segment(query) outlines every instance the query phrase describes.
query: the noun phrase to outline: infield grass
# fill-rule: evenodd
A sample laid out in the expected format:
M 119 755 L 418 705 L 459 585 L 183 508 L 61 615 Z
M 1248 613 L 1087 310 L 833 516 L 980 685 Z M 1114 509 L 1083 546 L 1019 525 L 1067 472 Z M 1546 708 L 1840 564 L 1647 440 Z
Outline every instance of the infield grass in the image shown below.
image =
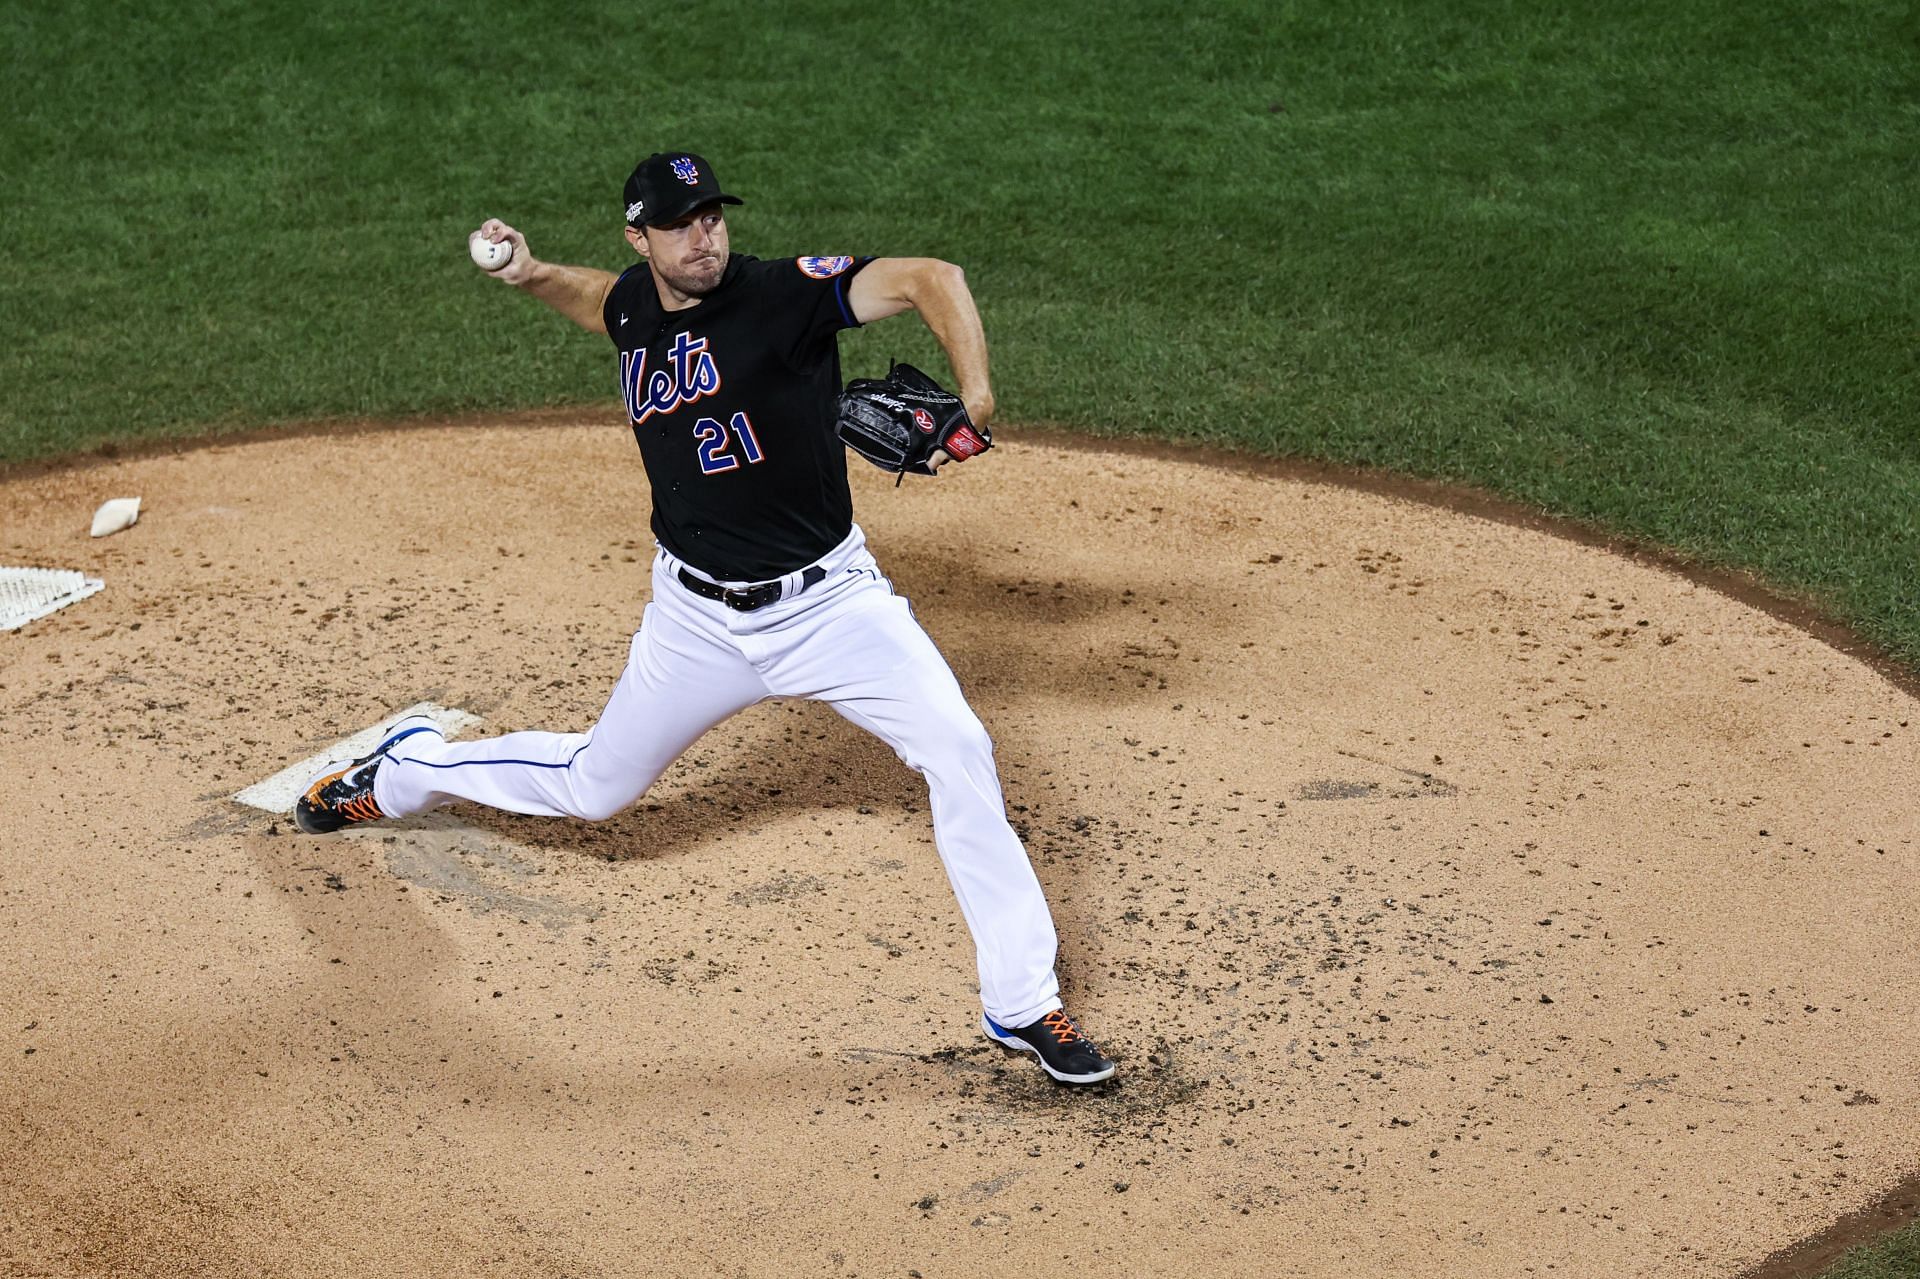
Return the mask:
M 965 265 L 988 322 L 1005 420 L 1219 443 L 1461 481 L 1755 573 L 1826 607 L 1910 664 L 1920 664 L 1920 248 L 1920 23 L 1906 4 L 1704 0 L 1588 7 L 1477 0 L 1432 5 L 857 3 L 664 7 L 546 1 L 494 7 L 218 0 L 193 5 L 19 4 L 0 10 L 0 230 L 0 463 L 267 422 L 613 402 L 609 350 L 471 268 L 464 234 L 488 214 L 515 222 L 543 257 L 620 267 L 620 179 L 651 148 L 702 150 L 750 204 L 733 216 L 738 251 L 942 255 Z M 897 322 L 846 340 L 850 374 L 933 353 L 917 326 Z M 1883 1254 L 1835 1276 L 1915 1274 L 1912 1231 Z
M 1915 1279 L 1920 1276 L 1920 1226 L 1914 1226 L 1887 1237 L 1876 1243 L 1855 1248 L 1831 1268 L 1821 1274 L 1820 1279 Z
M 1451 0 L 1443 6 L 1125 3 L 1105 6 L 713 3 L 689 12 L 607 4 L 450 5 L 19 5 L 4 11 L 6 255 L 0 262 L 0 461 L 287 420 L 611 401 L 605 348 L 480 276 L 463 257 L 464 233 L 489 213 L 508 217 L 547 258 L 621 266 L 618 184 L 634 160 L 657 145 L 701 149 L 751 202 L 734 220 L 743 251 L 933 253 L 965 264 L 988 320 L 1005 419 L 1193 439 L 1460 480 L 1759 574 L 1828 607 L 1910 663 L 1920 663 L 1920 437 L 1916 19 L 1900 4 L 1626 3 L 1579 15 L 1545 3 Z M 932 350 L 911 324 L 849 338 L 849 371 Z

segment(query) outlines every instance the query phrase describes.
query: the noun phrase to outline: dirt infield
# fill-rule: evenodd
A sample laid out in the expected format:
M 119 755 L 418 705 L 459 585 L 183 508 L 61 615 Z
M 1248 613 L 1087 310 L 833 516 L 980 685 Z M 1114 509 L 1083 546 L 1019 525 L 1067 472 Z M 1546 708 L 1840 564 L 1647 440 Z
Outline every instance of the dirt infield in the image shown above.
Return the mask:
M 0 1143 L 0 1275 L 924 1275 L 1007 1274 L 1043 1256 L 1091 1273 L 1217 1276 L 1737 1276 L 1920 1171 L 1920 905 L 1920 699 L 1793 625 L 1678 575 L 1557 536 L 1387 496 L 1182 460 L 1018 440 L 931 482 L 855 474 L 858 517 L 995 736 L 1008 797 L 1057 913 L 1070 1006 L 1122 1062 L 1116 1085 L 1071 1093 L 979 1038 L 969 942 L 934 853 L 920 779 L 822 706 L 767 703 L 710 733 L 632 811 L 598 826 L 463 810 L 324 839 L 229 802 L 233 792 L 423 697 L 485 715 L 491 730 L 586 727 L 615 679 L 649 585 L 645 479 L 624 428 L 586 421 L 247 442 L 0 479 L 0 563 L 82 568 L 108 582 L 98 596 L 0 639 Z M 85 530 L 99 500 L 141 494 L 141 523 L 98 543 Z

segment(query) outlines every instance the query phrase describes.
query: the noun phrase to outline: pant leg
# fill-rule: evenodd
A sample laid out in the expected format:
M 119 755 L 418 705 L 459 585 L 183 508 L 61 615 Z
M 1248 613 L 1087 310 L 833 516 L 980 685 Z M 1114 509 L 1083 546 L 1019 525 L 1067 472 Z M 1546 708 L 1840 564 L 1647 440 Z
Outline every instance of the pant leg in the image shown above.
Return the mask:
M 656 593 L 631 644 L 628 662 L 597 723 L 587 733 L 519 732 L 472 742 L 446 742 L 431 733 L 408 737 L 374 774 L 375 801 L 387 816 L 406 816 L 456 800 L 469 800 L 517 813 L 602 820 L 631 805 L 688 746 L 714 724 L 768 696 L 765 683 L 735 648 L 676 598 L 663 597 L 656 574 Z
M 778 695 L 824 699 L 850 721 L 882 739 L 927 780 L 936 845 L 975 944 L 983 1007 L 1002 1025 L 1024 1026 L 1060 1006 L 1055 966 L 1057 941 L 1047 902 L 1024 848 L 1008 821 L 988 734 L 969 706 L 949 666 L 902 600 L 876 572 L 834 593 L 834 603 L 768 667 L 768 683 Z

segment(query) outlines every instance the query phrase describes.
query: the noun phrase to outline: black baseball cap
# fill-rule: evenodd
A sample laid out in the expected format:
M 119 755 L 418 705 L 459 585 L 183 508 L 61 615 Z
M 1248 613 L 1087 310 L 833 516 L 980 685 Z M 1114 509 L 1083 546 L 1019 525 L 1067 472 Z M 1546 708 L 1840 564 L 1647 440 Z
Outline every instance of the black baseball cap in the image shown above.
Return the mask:
M 632 226 L 660 226 L 677 220 L 697 208 L 712 203 L 740 205 L 744 202 L 737 197 L 723 193 L 711 167 L 704 158 L 689 152 L 656 152 L 639 163 L 626 181 L 624 189 L 626 220 Z

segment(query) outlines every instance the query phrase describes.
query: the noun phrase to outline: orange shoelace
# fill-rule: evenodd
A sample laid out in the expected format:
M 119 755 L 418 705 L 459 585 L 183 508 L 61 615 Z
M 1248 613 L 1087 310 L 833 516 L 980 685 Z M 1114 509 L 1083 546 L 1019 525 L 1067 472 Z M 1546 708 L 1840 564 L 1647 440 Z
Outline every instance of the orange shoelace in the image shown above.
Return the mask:
M 362 822 L 382 819 L 384 815 L 378 808 L 369 789 L 367 793 L 334 806 L 337 812 L 351 822 Z M 305 797 L 306 802 L 317 807 L 327 807 L 323 791 L 331 784 L 339 781 L 358 766 L 357 762 L 345 769 L 323 776 L 310 787 Z
M 355 822 L 377 820 L 383 816 L 370 794 L 351 800 L 340 806 L 340 812 L 350 820 Z
M 1054 1036 L 1059 1044 L 1066 1045 L 1080 1037 L 1078 1031 L 1061 1010 L 1056 1009 L 1045 1016 L 1042 1023 Z

